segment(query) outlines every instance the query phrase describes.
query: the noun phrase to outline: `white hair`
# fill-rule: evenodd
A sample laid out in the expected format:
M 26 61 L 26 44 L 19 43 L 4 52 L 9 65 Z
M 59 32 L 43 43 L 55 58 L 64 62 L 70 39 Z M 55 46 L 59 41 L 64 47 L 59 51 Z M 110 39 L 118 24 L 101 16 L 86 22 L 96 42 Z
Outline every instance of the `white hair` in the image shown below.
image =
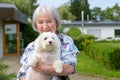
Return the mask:
M 38 32 L 37 27 L 36 29 L 36 25 L 37 17 L 42 14 L 52 17 L 56 20 L 57 26 L 55 27 L 59 28 L 61 25 L 61 21 L 59 13 L 57 9 L 50 5 L 39 5 L 36 9 L 33 14 L 32 25 L 33 29 Z

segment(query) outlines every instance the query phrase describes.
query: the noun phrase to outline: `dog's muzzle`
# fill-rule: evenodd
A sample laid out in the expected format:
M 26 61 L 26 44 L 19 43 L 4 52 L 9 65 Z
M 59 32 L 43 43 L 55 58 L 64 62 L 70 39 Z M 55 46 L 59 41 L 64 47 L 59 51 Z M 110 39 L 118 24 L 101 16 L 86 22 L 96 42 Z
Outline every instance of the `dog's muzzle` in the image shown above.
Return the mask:
M 49 41 L 50 46 L 52 43 L 52 41 Z

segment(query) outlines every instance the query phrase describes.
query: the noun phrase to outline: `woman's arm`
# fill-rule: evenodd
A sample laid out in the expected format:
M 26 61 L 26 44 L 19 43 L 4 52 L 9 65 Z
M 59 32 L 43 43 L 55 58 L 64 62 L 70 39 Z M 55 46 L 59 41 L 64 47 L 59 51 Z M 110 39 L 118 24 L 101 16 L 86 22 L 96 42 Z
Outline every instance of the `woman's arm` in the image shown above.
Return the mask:
M 27 61 L 28 63 L 28 57 L 30 57 L 33 53 L 33 45 L 34 43 L 33 42 L 31 43 L 26 47 L 22 56 L 21 55 L 21 59 L 20 62 L 22 66 L 21 67 L 18 72 L 17 76 L 17 80 L 25 80 L 27 69 L 28 71 Z
M 64 75 L 62 76 L 72 74 L 74 71 L 74 66 L 73 65 L 63 64 L 63 71 L 60 73 L 56 73 L 54 68 L 52 68 L 54 67 L 50 65 L 46 65 L 41 62 L 40 60 L 35 68 L 34 66 L 33 69 L 38 72 L 41 72 L 46 74 L 55 75 Z

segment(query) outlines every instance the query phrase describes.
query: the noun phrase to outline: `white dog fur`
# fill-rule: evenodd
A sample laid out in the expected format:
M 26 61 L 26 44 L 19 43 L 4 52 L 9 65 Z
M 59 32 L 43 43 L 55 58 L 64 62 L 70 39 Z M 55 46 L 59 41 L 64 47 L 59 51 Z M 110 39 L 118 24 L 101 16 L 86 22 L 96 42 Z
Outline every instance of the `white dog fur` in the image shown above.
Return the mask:
M 63 63 L 60 59 L 60 43 L 61 45 L 60 41 L 55 33 L 49 32 L 45 32 L 41 34 L 40 35 L 35 41 L 34 46 L 34 53 L 33 55 L 28 62 L 29 70 L 28 68 L 26 80 L 50 80 L 50 77 L 52 76 L 49 75 L 34 71 L 31 67 L 35 67 L 38 61 L 41 60 L 44 64 L 51 65 L 52 65 L 55 70 L 57 73 L 61 73 L 63 70 L 62 65 Z

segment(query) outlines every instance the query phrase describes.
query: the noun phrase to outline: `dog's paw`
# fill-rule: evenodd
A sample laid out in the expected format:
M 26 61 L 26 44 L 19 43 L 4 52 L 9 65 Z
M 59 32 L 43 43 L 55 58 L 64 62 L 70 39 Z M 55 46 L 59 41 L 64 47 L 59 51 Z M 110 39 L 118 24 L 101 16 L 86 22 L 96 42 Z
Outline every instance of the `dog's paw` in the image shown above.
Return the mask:
M 35 67 L 38 61 L 36 58 L 32 58 L 34 59 L 29 60 L 27 64 L 27 66 L 31 67 Z
M 53 66 L 55 70 L 57 73 L 61 73 L 63 70 L 63 66 L 62 68 L 63 62 L 59 60 L 55 61 L 54 60 Z

